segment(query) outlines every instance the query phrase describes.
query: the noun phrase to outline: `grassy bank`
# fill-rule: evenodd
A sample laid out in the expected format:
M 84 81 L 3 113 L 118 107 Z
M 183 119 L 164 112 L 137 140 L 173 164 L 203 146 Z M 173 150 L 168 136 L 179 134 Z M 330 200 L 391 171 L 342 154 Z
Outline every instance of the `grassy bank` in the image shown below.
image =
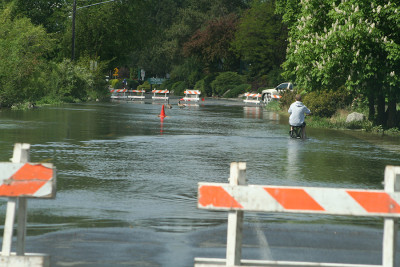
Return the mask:
M 312 115 L 306 118 L 307 126 L 309 127 L 318 128 L 341 129 L 365 131 L 366 132 L 382 135 L 400 136 L 400 131 L 398 128 L 384 129 L 381 125 L 375 126 L 372 122 L 367 120 L 355 122 L 347 123 L 346 120 L 347 116 L 355 110 L 348 109 L 340 109 L 330 118 L 324 118 Z M 288 115 L 287 110 L 281 108 L 278 101 L 272 101 L 264 107 L 268 110 L 275 111 L 283 115 Z M 356 112 L 360 112 L 358 109 Z

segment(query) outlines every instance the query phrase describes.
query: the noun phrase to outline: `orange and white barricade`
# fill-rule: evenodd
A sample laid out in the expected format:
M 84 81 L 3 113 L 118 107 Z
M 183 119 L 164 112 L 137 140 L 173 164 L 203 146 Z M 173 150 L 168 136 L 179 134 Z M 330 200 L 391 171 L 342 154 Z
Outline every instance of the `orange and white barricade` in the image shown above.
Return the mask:
M 259 104 L 261 103 L 260 97 L 261 99 L 261 94 L 259 93 L 253 93 L 247 92 L 246 94 L 245 92 L 246 99 L 244 99 L 245 104 L 246 103 L 250 103 Z
M 198 102 L 200 100 L 199 97 L 201 93 L 199 90 L 185 90 L 184 93 L 185 95 L 183 99 L 185 101 L 191 101 Z
M 27 198 L 54 198 L 56 193 L 56 171 L 52 164 L 29 163 L 29 154 L 30 144 L 25 144 L 17 143 L 14 148 L 14 152 L 12 162 L 0 163 L 0 197 L 8 197 L 7 207 L 2 244 L 2 251 L 0 257 L 0 266 L 10 266 L 27 267 L 36 266 L 45 267 L 50 266 L 50 256 L 45 254 L 33 253 L 25 253 L 26 226 L 27 218 Z M 15 217 L 18 218 L 16 252 L 11 252 Z
M 246 162 L 232 162 L 231 166 L 229 184 L 217 183 L 198 183 L 198 208 L 225 211 L 229 211 L 228 217 L 226 259 L 195 258 L 195 266 L 263 266 L 322 266 L 337 267 L 341 266 L 354 267 L 396 267 L 395 263 L 397 228 L 397 220 L 400 216 L 400 167 L 386 166 L 385 173 L 384 190 L 356 189 L 304 187 L 271 186 L 267 185 L 246 185 Z M 244 211 L 263 212 L 277 212 L 334 215 L 355 216 L 371 216 L 384 218 L 384 224 L 382 258 L 382 265 L 304 262 L 247 260 L 241 259 L 243 220 Z
M 143 90 L 128 90 L 128 99 L 135 100 L 143 100 L 145 99 L 144 92 L 145 94 L 145 90 L 141 89 Z
M 125 89 L 110 89 L 111 97 L 111 99 L 126 99 L 128 98 L 127 91 L 129 90 Z
M 169 90 L 152 90 L 153 95 L 152 98 L 154 100 L 162 100 L 166 101 L 170 98 L 167 95 L 169 94 Z
M 266 93 L 264 97 L 264 103 L 268 103 L 272 100 L 280 100 L 281 96 L 281 95 L 272 94 L 270 93 Z
M 274 99 L 278 99 L 278 101 L 281 97 L 281 95 L 271 95 L 271 98 Z

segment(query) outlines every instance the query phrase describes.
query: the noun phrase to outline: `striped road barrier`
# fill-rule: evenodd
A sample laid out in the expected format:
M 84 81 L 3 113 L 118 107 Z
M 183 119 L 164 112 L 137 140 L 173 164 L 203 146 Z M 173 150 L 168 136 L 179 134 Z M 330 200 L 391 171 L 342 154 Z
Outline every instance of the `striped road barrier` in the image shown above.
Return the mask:
M 195 258 L 195 267 L 212 266 L 324 266 L 334 267 L 338 266 L 357 267 L 396 267 L 395 259 L 397 228 L 397 220 L 400 216 L 400 167 L 386 166 L 385 173 L 384 190 L 347 189 L 339 188 L 293 187 L 280 186 L 247 185 L 245 180 L 246 162 L 233 162 L 230 167 L 230 184 L 216 183 L 198 183 L 198 208 L 204 209 L 228 211 L 228 221 L 227 238 L 226 259 Z M 243 260 L 241 255 L 243 216 L 243 211 L 264 212 L 276 212 L 357 216 L 384 217 L 384 226 L 382 256 L 382 265 L 341 264 L 327 263 L 277 261 Z
M 50 259 L 49 255 L 36 253 L 25 253 L 26 226 L 27 216 L 27 198 L 54 198 L 56 193 L 56 171 L 52 164 L 29 163 L 29 156 L 30 144 L 25 144 L 17 143 L 14 147 L 13 157 L 10 162 L 0 163 L 0 197 L 8 197 L 2 245 L 2 249 L 0 257 L 0 266 L 31 267 L 45 267 L 50 266 Z M 17 235 L 16 252 L 11 252 L 14 223 L 16 215 L 18 220 Z
M 202 93 L 198 90 L 185 90 L 184 92 L 185 96 L 181 99 L 184 101 L 191 101 L 198 102 L 200 100 L 199 97 L 199 95 Z
M 170 98 L 166 95 L 170 93 L 169 90 L 152 90 L 153 95 L 152 98 L 154 100 L 162 100 L 166 101 Z
M 261 102 L 261 94 L 259 93 L 251 93 L 247 92 L 246 94 L 245 92 L 246 99 L 242 100 L 246 103 L 251 103 L 260 104 Z

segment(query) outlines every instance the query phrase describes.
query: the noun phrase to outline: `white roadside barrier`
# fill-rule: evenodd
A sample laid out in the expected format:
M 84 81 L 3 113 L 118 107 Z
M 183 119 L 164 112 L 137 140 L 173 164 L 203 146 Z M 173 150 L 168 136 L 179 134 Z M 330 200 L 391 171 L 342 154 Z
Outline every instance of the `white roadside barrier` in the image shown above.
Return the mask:
M 169 99 L 168 94 L 170 93 L 169 90 L 152 90 L 153 95 L 152 98 L 154 100 L 159 100 L 168 101 Z
M 246 103 L 250 103 L 259 104 L 261 103 L 261 94 L 259 93 L 254 93 L 246 92 L 244 96 L 246 96 L 246 99 L 242 100 Z
M 190 90 L 188 89 L 184 91 L 185 96 L 181 99 L 184 101 L 192 101 L 197 102 L 201 99 L 199 97 L 201 93 L 199 90 Z
M 384 190 L 345 189 L 339 188 L 295 187 L 278 186 L 246 185 L 246 163 L 242 162 L 231 162 L 229 184 L 217 183 L 198 183 L 198 208 L 203 209 L 228 211 L 226 259 L 195 258 L 195 267 L 216 266 L 316 266 L 337 267 L 341 266 L 350 267 L 396 267 L 395 258 L 397 230 L 397 220 L 400 216 L 400 167 L 387 166 L 385 170 Z M 243 211 L 264 212 L 280 212 L 355 216 L 371 216 L 384 218 L 384 226 L 382 256 L 382 265 L 349 264 L 306 262 L 249 260 L 241 259 L 242 236 L 243 224 Z
M 0 257 L 0 266 L 17 267 L 46 267 L 50 266 L 50 256 L 45 254 L 33 253 L 25 253 L 26 226 L 27 218 L 27 198 L 54 198 L 56 193 L 56 171 L 52 164 L 29 163 L 29 156 L 30 144 L 25 144 L 17 143 L 14 147 L 13 157 L 10 162 L 0 163 L 0 197 L 8 197 L 7 207 L 2 245 L 2 249 Z M 16 215 L 18 220 L 17 235 L 16 252 L 11 252 L 14 223 Z M 18 213 L 16 213 L 18 206 Z

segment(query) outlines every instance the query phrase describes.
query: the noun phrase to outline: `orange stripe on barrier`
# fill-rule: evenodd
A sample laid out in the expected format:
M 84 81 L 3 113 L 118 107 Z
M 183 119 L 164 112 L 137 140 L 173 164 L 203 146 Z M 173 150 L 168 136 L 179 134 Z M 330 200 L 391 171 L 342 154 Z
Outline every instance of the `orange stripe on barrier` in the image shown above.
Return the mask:
M 17 180 L 30 180 L 34 179 L 41 180 L 49 180 L 51 179 L 53 175 L 53 171 L 52 169 L 39 164 L 40 165 L 33 165 L 28 163 L 24 165 L 12 176 L 12 179 Z
M 286 209 L 291 210 L 312 210 L 325 211 L 325 209 L 318 204 L 309 194 L 302 189 L 284 188 L 264 188 L 270 195 Z
M 215 207 L 232 208 L 243 208 L 243 206 L 239 203 L 227 192 L 220 186 L 210 186 L 204 185 L 199 188 L 199 198 L 198 202 L 200 205 L 205 207 L 211 205 Z
M 45 183 L 53 177 L 53 170 L 42 165 L 37 165 L 25 164 L 12 176 L 7 180 L 0 186 L 0 196 L 8 196 L 12 197 L 15 196 L 32 195 L 36 193 Z
M 400 207 L 398 203 L 390 197 L 387 193 L 381 192 L 369 192 L 353 191 L 347 190 L 346 192 L 356 201 L 368 212 L 375 213 L 400 213 Z

